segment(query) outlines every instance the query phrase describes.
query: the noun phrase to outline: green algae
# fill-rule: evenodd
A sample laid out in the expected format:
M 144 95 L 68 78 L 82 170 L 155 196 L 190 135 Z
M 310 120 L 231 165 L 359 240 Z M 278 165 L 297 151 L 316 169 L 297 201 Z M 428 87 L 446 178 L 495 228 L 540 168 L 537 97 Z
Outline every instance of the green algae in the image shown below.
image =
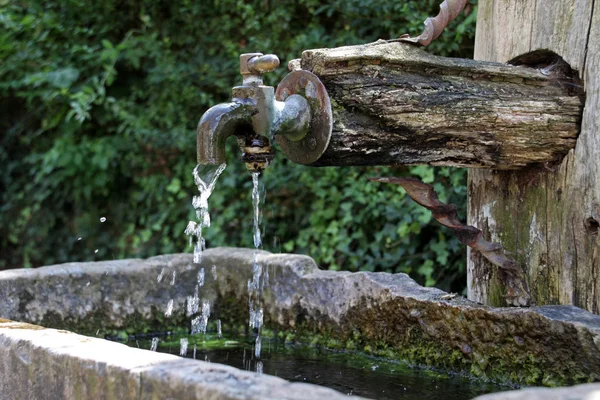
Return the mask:
M 575 364 L 571 356 L 579 351 L 575 345 L 577 333 L 574 328 L 559 334 L 562 349 L 547 351 L 547 339 L 524 338 L 519 335 L 529 334 L 530 329 L 526 324 L 533 324 L 535 331 L 544 322 L 540 319 L 496 321 L 475 315 L 478 309 L 461 309 L 441 304 L 430 311 L 423 309 L 418 301 L 409 299 L 396 300 L 379 304 L 375 310 L 366 299 L 345 314 L 342 321 L 335 321 L 326 315 L 311 315 L 299 307 L 288 310 L 277 318 L 266 311 L 264 325 L 261 334 L 264 338 L 278 338 L 286 344 L 304 344 L 310 347 L 342 351 L 360 351 L 367 355 L 405 362 L 412 366 L 459 374 L 478 379 L 513 384 L 555 386 L 591 382 L 600 378 L 585 371 L 581 365 Z M 83 320 L 65 320 L 57 313 L 47 312 L 42 322 L 43 326 L 69 330 L 92 336 L 117 338 L 123 341 L 134 335 L 146 335 L 151 338 L 154 332 L 171 332 L 175 334 L 186 334 L 189 330 L 190 319 L 181 311 L 167 318 L 161 310 L 153 307 L 150 316 L 133 313 L 117 326 L 110 325 L 110 310 L 97 309 Z M 221 294 L 215 301 L 208 332 L 216 332 L 215 321 L 219 317 L 223 322 L 223 332 L 248 335 L 246 302 Z M 204 341 L 206 346 L 220 346 L 220 342 Z M 161 341 L 163 345 L 179 346 L 179 342 Z M 203 346 L 202 341 L 190 341 L 190 345 Z M 281 325 L 278 321 L 288 321 L 288 325 Z M 412 310 L 418 310 L 415 316 L 411 315 Z M 540 333 L 548 328 L 539 328 Z
M 557 386 L 591 382 L 599 378 L 582 373 L 576 365 L 572 367 L 572 374 L 565 373 L 567 367 L 560 365 L 554 365 L 547 360 L 536 358 L 533 354 L 524 352 L 514 340 L 505 339 L 501 346 L 489 346 L 482 350 L 474 351 L 468 343 L 460 347 L 453 348 L 443 341 L 436 341 L 420 330 L 408 326 L 403 337 L 377 337 L 369 327 L 369 321 L 355 321 L 357 328 L 344 329 L 323 317 L 322 321 L 306 321 L 295 325 L 294 329 L 284 328 L 269 320 L 261 333 L 264 338 L 278 338 L 288 344 L 304 344 L 310 347 L 341 351 L 361 351 L 367 355 L 405 362 L 412 366 L 433 369 L 447 373 L 454 373 L 483 380 L 511 384 Z M 92 336 L 117 338 L 124 341 L 132 335 L 150 335 L 154 332 L 171 332 L 175 334 L 184 334 L 188 332 L 189 321 L 183 314 L 165 319 L 161 312 L 154 313 L 156 318 L 148 320 L 136 313 L 127 319 L 127 329 L 111 327 L 106 324 L 105 314 L 99 311 L 82 321 L 65 321 L 57 314 L 50 312 L 45 315 L 43 326 L 65 329 Z M 223 331 L 238 334 L 247 334 L 249 330 L 245 320 L 247 316 L 240 317 L 243 313 L 229 312 L 230 317 L 236 314 L 238 319 L 223 324 Z M 222 341 L 211 338 L 191 341 L 189 345 L 195 345 L 199 348 L 216 348 L 223 345 Z M 178 341 L 162 341 L 158 342 L 162 346 L 180 346 Z M 209 324 L 209 331 L 216 331 L 215 326 Z

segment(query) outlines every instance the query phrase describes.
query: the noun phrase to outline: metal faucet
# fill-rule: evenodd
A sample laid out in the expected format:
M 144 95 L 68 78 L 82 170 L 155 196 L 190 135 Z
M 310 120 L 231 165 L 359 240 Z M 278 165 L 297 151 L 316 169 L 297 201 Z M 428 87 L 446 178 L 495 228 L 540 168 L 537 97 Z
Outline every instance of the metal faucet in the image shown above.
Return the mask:
M 279 66 L 278 56 L 259 53 L 240 54 L 240 72 L 243 78 L 242 85 L 232 88 L 232 102 L 217 105 L 209 109 L 201 118 L 197 130 L 197 149 L 198 163 L 218 165 L 226 163 L 225 144 L 228 137 L 235 136 L 242 151 L 242 159 L 250 172 L 261 172 L 267 167 L 274 157 L 271 140 L 275 139 L 285 154 L 294 161 L 304 164 L 310 164 L 320 157 L 327 147 L 332 132 L 332 118 L 330 101 L 324 86 L 316 76 L 308 71 L 296 70 L 287 75 L 277 87 L 277 91 L 272 87 L 263 85 L 262 74 L 273 70 Z

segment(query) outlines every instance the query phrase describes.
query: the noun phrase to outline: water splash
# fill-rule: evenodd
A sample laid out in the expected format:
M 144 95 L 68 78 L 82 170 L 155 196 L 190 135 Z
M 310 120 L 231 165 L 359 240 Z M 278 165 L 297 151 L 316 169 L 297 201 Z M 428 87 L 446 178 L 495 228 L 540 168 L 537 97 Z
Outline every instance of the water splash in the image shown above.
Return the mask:
M 204 300 L 202 304 L 202 310 L 201 315 L 193 319 L 192 322 L 191 331 L 192 335 L 201 333 L 204 334 L 206 333 L 207 326 L 210 315 L 210 301 Z
M 255 356 L 256 358 L 260 358 L 261 350 L 261 339 L 260 334 L 256 336 L 255 351 Z
M 174 306 L 174 300 L 172 299 L 170 299 L 168 303 L 164 314 L 166 316 L 164 317 L 169 317 L 172 315 Z
M 166 269 L 162 268 L 161 271 L 157 277 L 157 283 L 160 283 L 162 280 L 164 276 L 165 270 Z
M 204 268 L 201 268 L 199 272 L 198 273 L 198 286 L 202 287 L 204 285 L 205 277 L 205 273 Z
M 203 228 L 210 226 L 210 215 L 208 209 L 208 199 L 212 193 L 217 180 L 220 175 L 226 167 L 226 163 L 219 165 L 198 165 L 193 171 L 193 175 L 195 183 L 198 187 L 199 195 L 193 197 L 192 204 L 196 211 L 196 217 L 199 222 L 190 221 L 185 230 L 185 234 L 190 236 L 190 243 L 194 248 L 194 263 L 200 263 L 202 252 L 206 249 L 205 241 L 202 235 Z
M 188 296 L 187 299 L 187 310 L 186 316 L 190 316 L 197 313 L 199 309 L 199 290 L 197 285 L 195 288 L 194 295 L 192 296 Z
M 188 343 L 188 339 L 186 338 L 181 338 L 180 341 L 180 356 L 184 356 L 187 355 Z
M 263 365 L 262 361 L 258 361 L 256 364 L 256 371 L 258 375 L 264 374 L 263 373 Z
M 151 343 L 150 351 L 156 351 L 159 342 L 159 338 L 157 337 L 153 337 Z
M 220 319 L 218 320 L 217 321 L 217 332 L 218 338 L 222 338 L 222 324 Z
M 263 310 L 262 308 L 252 309 L 251 307 L 250 312 L 250 317 L 249 326 L 252 328 L 256 329 L 260 329 L 263 323 Z
M 176 277 L 176 271 L 173 271 L 172 275 L 172 279 L 170 283 L 171 286 L 174 286 L 175 285 Z

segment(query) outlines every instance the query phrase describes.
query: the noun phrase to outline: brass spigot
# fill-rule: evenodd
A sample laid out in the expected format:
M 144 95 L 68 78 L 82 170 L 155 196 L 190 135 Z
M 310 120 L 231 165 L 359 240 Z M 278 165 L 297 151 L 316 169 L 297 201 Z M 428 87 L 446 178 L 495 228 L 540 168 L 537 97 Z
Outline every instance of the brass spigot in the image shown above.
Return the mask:
M 331 111 L 328 97 L 323 85 L 316 76 L 307 71 L 295 71 L 286 76 L 275 92 L 273 87 L 263 85 L 262 75 L 273 70 L 279 66 L 279 59 L 276 55 L 257 53 L 240 54 L 240 72 L 243 78 L 242 85 L 232 88 L 232 102 L 214 106 L 204 114 L 198 125 L 197 136 L 198 164 L 225 164 L 225 141 L 230 136 L 236 136 L 242 152 L 242 159 L 250 172 L 260 172 L 268 166 L 274 156 L 270 141 L 275 137 L 285 153 L 289 155 L 286 150 L 299 145 L 307 149 L 317 149 L 322 154 L 328 143 L 331 132 Z M 315 162 L 307 159 L 305 150 L 299 160 L 291 156 L 293 161 L 304 163 Z M 313 130 L 319 134 L 311 134 Z

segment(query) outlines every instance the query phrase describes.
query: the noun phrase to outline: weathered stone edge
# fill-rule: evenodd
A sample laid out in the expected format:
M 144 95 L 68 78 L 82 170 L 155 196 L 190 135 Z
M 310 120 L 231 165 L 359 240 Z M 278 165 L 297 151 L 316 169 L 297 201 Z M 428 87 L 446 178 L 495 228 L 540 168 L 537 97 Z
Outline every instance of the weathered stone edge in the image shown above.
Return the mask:
M 412 363 L 468 373 L 497 380 L 532 385 L 563 385 L 600 380 L 600 317 L 573 306 L 547 306 L 531 308 L 492 308 L 473 303 L 459 296 L 452 296 L 438 289 L 422 287 L 405 274 L 332 272 L 319 270 L 310 257 L 265 254 L 261 253 L 257 259 L 272 279 L 265 291 L 265 321 L 272 327 L 292 330 L 297 338 L 302 335 L 314 344 L 337 348 L 358 349 L 389 358 L 404 359 Z M 221 299 L 236 297 L 244 301 L 244 287 L 249 278 L 253 260 L 250 249 L 215 249 L 205 254 L 202 265 L 207 266 L 225 260 L 220 266 L 219 294 Z
M 532 388 L 503 392 L 489 394 L 476 397 L 474 400 L 595 400 L 600 398 L 600 383 L 591 383 L 562 388 Z
M 345 399 L 350 398 L 331 389 L 305 383 L 291 383 L 280 378 L 248 372 L 223 365 L 131 348 L 121 344 L 88 337 L 61 330 L 48 329 L 33 325 L 0 319 L 0 400 L 31 399 L 109 399 L 128 400 L 171 398 L 229 400 L 254 400 L 271 398 L 297 400 L 309 398 L 318 399 Z
M 335 348 L 358 349 L 391 358 L 405 359 L 413 363 L 469 373 L 498 380 L 530 384 L 561 385 L 598 380 L 600 375 L 600 317 L 572 306 L 548 306 L 525 309 L 483 307 L 458 296 L 453 297 L 438 289 L 421 287 L 404 274 L 332 272 L 319 270 L 311 257 L 260 252 L 257 258 L 271 278 L 264 297 L 265 320 L 271 327 L 286 330 L 317 344 Z M 213 306 L 211 319 L 220 318 L 225 322 L 247 323 L 247 283 L 252 274 L 253 249 L 218 248 L 205 251 L 201 265 L 192 265 L 191 255 L 182 254 L 156 257 L 145 260 L 127 260 L 93 263 L 73 263 L 31 270 L 0 272 L 0 298 L 9 300 L 0 304 L 0 315 L 53 327 L 63 327 L 94 334 L 96 327 L 131 328 L 137 332 L 149 329 L 149 325 L 139 326 L 140 321 L 151 321 L 161 325 L 186 323 L 186 297 L 193 293 L 198 270 L 204 267 L 206 282 L 199 293 L 201 298 L 210 300 Z M 171 318 L 165 319 L 163 310 L 170 298 L 174 300 L 175 310 Z M 213 265 L 218 265 L 218 280 L 213 280 L 209 272 Z M 169 285 L 172 273 L 177 273 L 177 285 Z M 163 270 L 165 276 L 159 284 L 156 278 Z

